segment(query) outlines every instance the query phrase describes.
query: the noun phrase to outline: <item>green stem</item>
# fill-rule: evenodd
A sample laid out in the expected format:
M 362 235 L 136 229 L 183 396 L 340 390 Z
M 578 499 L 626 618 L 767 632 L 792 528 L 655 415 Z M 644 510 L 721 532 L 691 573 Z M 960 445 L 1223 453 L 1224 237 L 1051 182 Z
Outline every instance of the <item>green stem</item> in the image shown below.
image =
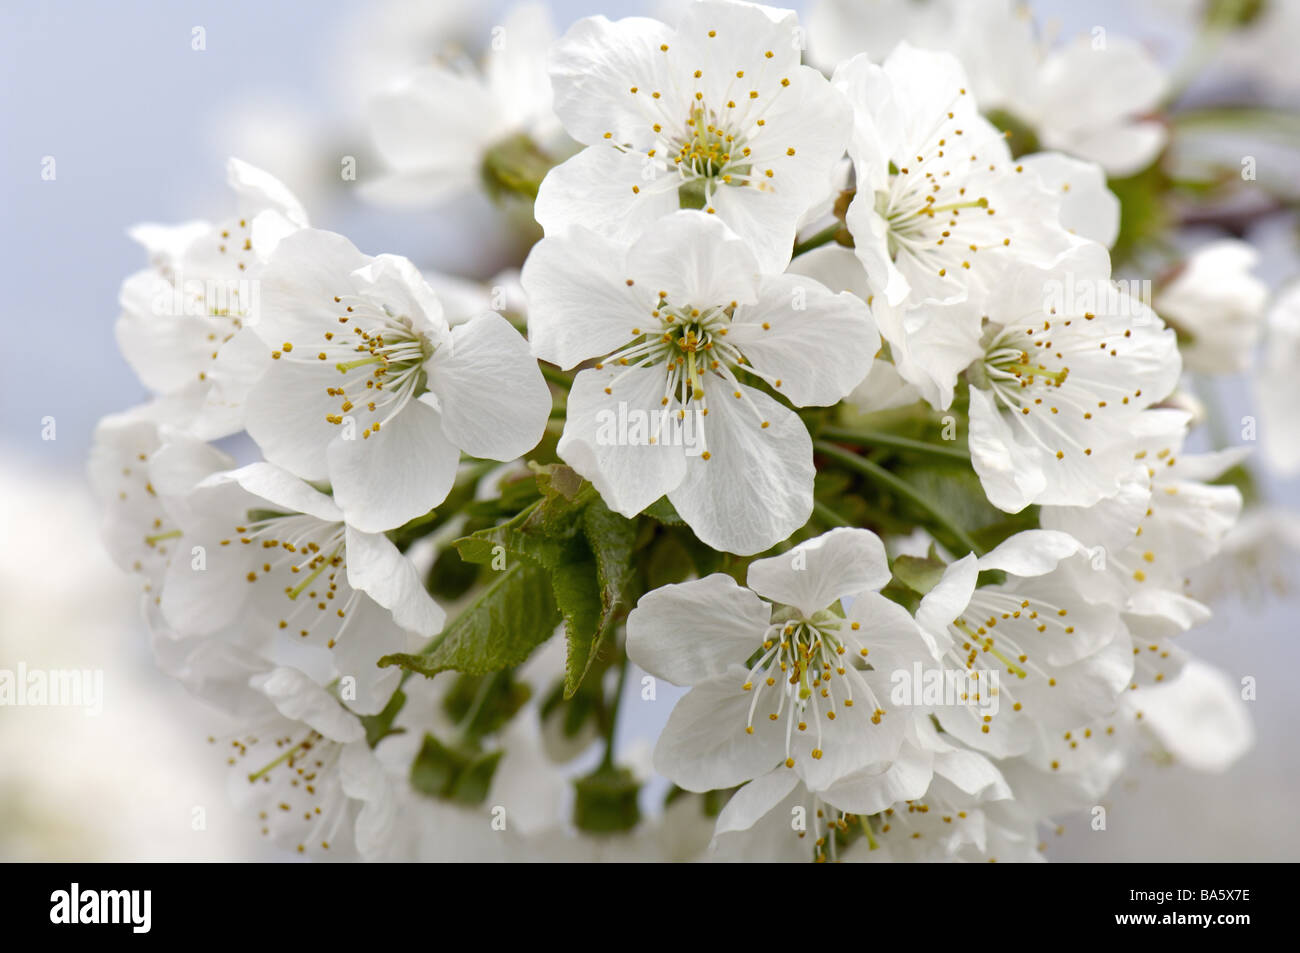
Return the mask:
M 629 666 L 629 662 L 625 654 L 622 662 L 618 682 L 611 706 L 606 714 L 605 735 L 605 749 L 601 764 L 601 769 L 612 769 L 614 765 L 615 733 Z
M 851 526 L 852 524 L 832 509 L 819 501 L 814 500 L 813 507 L 813 515 L 824 524 L 833 528 Z
M 792 257 L 796 257 L 823 245 L 827 244 L 834 240 L 844 227 L 843 223 L 837 221 L 836 223 L 815 234 L 804 241 L 796 244 L 793 250 Z
M 1300 120 L 1293 112 L 1267 107 L 1225 107 L 1192 108 L 1171 115 L 1171 121 L 1175 128 L 1181 130 L 1208 128 L 1213 131 L 1231 129 L 1258 133 L 1262 136 L 1289 139 L 1300 137 Z
M 488 697 L 504 678 L 509 678 L 509 670 L 495 671 L 483 679 L 479 686 L 474 699 L 469 709 L 457 727 L 463 742 L 470 743 L 476 740 L 472 735 L 473 725 Z
M 968 451 L 958 447 L 949 447 L 881 432 L 869 431 L 859 431 L 831 426 L 823 428 L 820 432 L 820 436 L 833 440 L 854 443 L 861 446 L 879 446 L 921 453 L 967 463 L 970 459 Z
M 544 378 L 548 381 L 568 391 L 572 385 L 572 381 L 566 374 L 555 367 L 546 363 L 540 363 L 539 365 Z
M 874 462 L 826 441 L 819 440 L 814 442 L 815 450 L 886 487 L 896 494 L 905 498 L 925 512 L 957 542 L 971 552 L 982 555 L 984 550 L 978 546 L 965 530 L 955 524 L 930 501 L 897 476 Z

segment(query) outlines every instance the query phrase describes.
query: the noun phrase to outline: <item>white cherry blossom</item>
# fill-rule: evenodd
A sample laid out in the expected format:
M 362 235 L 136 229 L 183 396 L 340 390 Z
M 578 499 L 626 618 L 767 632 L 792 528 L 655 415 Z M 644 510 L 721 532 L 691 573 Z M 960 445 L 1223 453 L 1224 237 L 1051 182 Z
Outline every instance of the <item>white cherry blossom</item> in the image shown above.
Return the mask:
M 1145 411 L 1130 423 L 1132 461 L 1114 495 L 1091 506 L 1044 506 L 1039 520 L 1044 527 L 1069 533 L 1097 553 L 1090 577 L 1101 570 L 1115 579 L 1125 594 L 1120 604 L 1129 626 L 1148 649 L 1140 658 L 1165 658 L 1164 638 L 1209 619 L 1209 609 L 1187 594 L 1185 582 L 1192 570 L 1210 561 L 1241 513 L 1242 497 L 1237 487 L 1209 483 L 1247 456 L 1242 447 L 1207 454 L 1183 453 L 1188 416 L 1180 411 L 1162 409 Z
M 234 464 L 229 456 L 158 420 L 165 409 L 154 403 L 103 418 L 96 427 L 88 468 L 90 479 L 103 511 L 102 540 L 119 568 L 144 576 L 147 592 L 160 581 L 183 534 L 179 522 L 184 497 L 201 480 Z
M 801 65 L 797 18 L 792 11 L 727 0 L 702 0 L 687 6 L 676 28 L 652 19 L 634 17 L 612 22 L 602 16 L 579 20 L 557 44 L 550 58 L 556 111 L 571 136 L 588 147 L 546 176 L 534 212 L 548 235 L 575 224 L 624 240 L 634 240 L 657 219 L 681 207 L 702 209 L 719 217 L 747 241 L 766 270 L 779 271 L 789 260 L 798 221 L 830 191 L 832 172 L 844 153 L 852 122 L 848 106 L 815 69 Z
M 341 509 L 328 497 L 288 473 L 264 462 L 207 478 L 194 489 L 188 502 L 191 517 L 183 527 L 185 555 L 170 562 L 161 597 L 162 617 L 179 638 L 201 638 L 233 628 L 240 643 L 277 660 L 308 645 L 331 660 L 329 678 L 348 677 L 356 692 L 347 699 L 359 713 L 370 714 L 380 710 L 400 678 L 399 670 L 377 668 L 380 656 L 407 650 L 410 637 L 429 638 L 441 628 L 445 615 L 425 590 L 415 569 L 384 535 L 364 533 L 345 523 Z
M 263 276 L 263 317 L 256 330 L 272 360 L 249 394 L 247 429 L 268 460 L 305 479 L 328 482 L 350 525 L 368 532 L 386 531 L 427 512 L 445 498 L 453 483 L 461 453 L 508 461 L 531 449 L 543 434 L 550 406 L 549 392 L 524 339 L 501 315 L 489 311 L 450 329 L 438 300 L 410 261 L 394 256 L 366 257 L 341 235 L 306 228 L 282 241 Z
M 779 766 L 818 791 L 865 765 L 890 763 L 903 744 L 904 720 L 886 710 L 884 672 L 931 656 L 933 645 L 903 608 L 877 594 L 889 577 L 883 544 L 868 530 L 838 528 L 780 555 L 751 563 L 746 589 L 724 574 L 661 588 L 643 597 L 628 619 L 628 655 L 648 672 L 692 689 L 677 703 L 655 749 L 656 769 L 690 791 L 724 788 L 764 776 Z
M 972 463 L 992 504 L 1011 513 L 1033 503 L 1086 506 L 1113 495 L 1132 458 L 1131 422 L 1146 408 L 1168 395 L 1177 383 L 1181 365 L 1174 335 L 1146 305 L 1110 282 L 1108 257 L 1100 246 L 1086 244 L 1049 269 L 1023 269 L 1008 278 L 989 301 L 990 324 L 984 330 L 984 353 L 970 370 L 970 443 Z
M 480 185 L 488 156 L 496 148 L 518 148 L 526 151 L 568 149 L 551 106 L 551 91 L 547 75 L 547 52 L 556 36 L 546 5 L 537 1 L 516 4 L 494 30 L 480 70 L 441 62 L 424 65 L 388 85 L 369 105 L 372 138 L 389 171 L 365 186 L 364 193 L 377 202 L 398 206 L 438 204 Z
M 899 0 L 819 0 L 809 16 L 810 42 L 815 59 L 828 71 L 861 52 L 880 62 L 900 43 L 955 55 L 966 69 L 981 107 L 1026 128 L 1042 147 L 1098 163 L 1112 176 L 1127 176 L 1142 170 L 1157 156 L 1168 138 L 1164 125 L 1150 115 L 1159 108 L 1170 87 L 1165 71 L 1141 45 L 1129 37 L 1111 35 L 1101 27 L 1053 47 L 1044 41 L 1024 6 L 1014 0 L 927 0 L 926 4 Z
M 1079 589 L 1077 577 L 1062 568 L 1087 559 L 1083 545 L 1062 532 L 1030 530 L 1015 534 L 983 558 L 970 554 L 948 565 L 940 581 L 924 596 L 916 615 L 917 623 L 941 645 L 943 667 L 988 685 L 936 711 L 942 729 L 972 748 L 1000 758 L 1028 751 L 1039 726 L 1068 728 L 1113 711 L 1134 669 L 1129 637 L 1119 616 L 1116 589 L 1099 579 L 1089 591 Z M 1006 573 L 1007 582 L 977 587 L 978 573 L 989 569 Z
M 595 358 L 599 362 L 578 372 L 569 395 L 559 455 L 595 485 L 609 507 L 630 518 L 665 494 L 700 538 L 719 548 L 747 555 L 766 549 L 805 523 L 812 509 L 812 443 L 799 416 L 755 385 L 761 381 L 799 406 L 833 405 L 865 377 L 879 340 L 863 302 L 847 293 L 833 294 L 815 281 L 795 275 L 762 275 L 749 247 L 714 217 L 684 209 L 667 217 L 629 248 L 581 228 L 539 242 L 525 266 L 522 280 L 530 301 L 529 327 L 534 355 L 567 368 Z
M 1240 373 L 1250 368 L 1261 333 L 1265 306 L 1269 297 L 1268 287 L 1251 273 L 1258 260 L 1258 253 L 1249 244 L 1235 239 L 1225 239 L 1212 242 L 1194 251 L 1156 295 L 1153 307 L 1186 338 L 1180 342 L 1180 350 L 1187 370 L 1205 373 Z
M 381 855 L 398 835 L 395 790 L 369 746 L 361 721 L 334 696 L 296 669 L 283 666 L 252 676 L 248 682 L 248 703 L 230 738 L 210 737 L 211 743 L 228 752 L 229 784 L 235 802 L 259 820 L 262 834 L 282 847 L 318 859 L 354 859 Z
M 1012 156 L 1001 132 L 980 116 L 961 64 L 949 54 L 929 52 L 901 43 L 879 67 L 862 54 L 838 66 L 832 82 L 844 92 L 855 110 L 855 128 L 849 151 L 857 170 L 857 192 L 845 219 L 876 294 L 884 295 L 890 305 L 972 298 L 976 315 L 981 296 L 995 284 L 1006 259 L 1048 264 L 1075 242 L 1060 224 L 1060 198 Z
M 259 272 L 283 235 L 307 224 L 305 211 L 285 186 L 267 173 L 232 157 L 227 164 L 227 180 L 237 199 L 237 212 L 215 223 L 196 221 L 176 226 L 136 225 L 129 234 L 149 252 L 150 266 L 125 279 L 119 296 L 122 309 L 115 328 L 118 346 L 146 388 L 175 404 L 173 414 L 202 439 L 214 439 L 241 430 L 244 397 L 260 368 L 258 348 L 248 328 L 258 320 L 260 308 Z

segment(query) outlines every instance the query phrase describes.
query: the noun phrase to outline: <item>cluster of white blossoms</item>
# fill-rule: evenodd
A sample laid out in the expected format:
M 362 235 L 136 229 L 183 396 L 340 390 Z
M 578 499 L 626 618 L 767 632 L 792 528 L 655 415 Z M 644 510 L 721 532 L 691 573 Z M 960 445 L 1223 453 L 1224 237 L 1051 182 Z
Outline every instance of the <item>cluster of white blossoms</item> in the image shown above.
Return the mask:
M 1122 208 L 1109 183 L 1149 166 L 1165 149 L 1167 76 L 1135 43 L 1043 45 L 1030 21 L 1007 3 L 815 3 L 806 35 L 794 12 L 733 0 L 685 3 L 677 20 L 585 18 L 559 33 L 541 4 L 523 4 L 485 39 L 482 58 L 443 56 L 375 96 L 372 132 L 385 168 L 360 175 L 363 196 L 396 205 L 429 205 L 474 188 L 528 209 L 541 229 L 513 289 L 481 288 L 447 301 L 447 281 L 394 254 L 366 255 L 341 235 L 315 227 L 285 184 L 231 158 L 235 213 L 219 222 L 135 228 L 150 262 L 123 284 L 117 340 L 151 399 L 101 422 L 90 461 L 111 554 L 141 582 L 158 664 L 233 719 L 212 741 L 253 824 L 291 852 L 373 859 L 1037 860 L 1059 819 L 1098 806 L 1127 765 L 1151 753 L 1222 769 L 1252 740 L 1236 686 L 1177 647 L 1178 635 L 1211 617 L 1188 581 L 1214 558 L 1240 516 L 1239 447 L 1205 451 L 1186 375 L 1237 372 L 1251 366 L 1268 296 L 1247 244 L 1224 238 L 1179 261 L 1155 290 L 1111 276 Z M 1278 302 L 1275 334 L 1297 350 L 1295 295 Z M 662 727 L 652 752 L 616 740 Z M 666 805 L 651 803 L 651 774 L 672 782 Z M 1283 356 L 1261 373 L 1294 390 Z

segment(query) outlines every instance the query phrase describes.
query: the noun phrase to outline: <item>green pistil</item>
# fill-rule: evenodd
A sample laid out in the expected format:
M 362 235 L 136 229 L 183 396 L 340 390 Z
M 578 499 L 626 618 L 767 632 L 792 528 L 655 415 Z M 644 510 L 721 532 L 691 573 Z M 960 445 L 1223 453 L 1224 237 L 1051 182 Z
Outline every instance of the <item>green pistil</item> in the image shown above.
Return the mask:
M 289 759 L 297 752 L 301 749 L 305 753 L 306 749 L 303 742 L 299 742 L 275 759 L 256 772 L 248 775 L 249 782 L 255 782 L 265 775 L 277 766 Z
M 288 595 L 291 600 L 296 600 L 300 594 L 308 588 L 325 570 L 333 561 L 333 556 L 328 558 L 324 558 L 319 566 L 295 588 L 288 592 Z
M 864 816 L 860 816 L 860 822 L 870 850 L 878 849 L 878 843 L 875 839 L 868 817 Z
M 337 369 L 342 373 L 346 374 L 349 371 L 362 366 L 379 363 L 387 363 L 386 358 L 376 356 L 369 357 L 348 362 L 336 364 Z
M 933 217 L 935 214 L 971 208 L 988 208 L 988 201 L 985 197 L 976 200 L 965 202 L 950 203 L 945 205 L 928 205 L 916 212 L 915 216 L 928 216 Z

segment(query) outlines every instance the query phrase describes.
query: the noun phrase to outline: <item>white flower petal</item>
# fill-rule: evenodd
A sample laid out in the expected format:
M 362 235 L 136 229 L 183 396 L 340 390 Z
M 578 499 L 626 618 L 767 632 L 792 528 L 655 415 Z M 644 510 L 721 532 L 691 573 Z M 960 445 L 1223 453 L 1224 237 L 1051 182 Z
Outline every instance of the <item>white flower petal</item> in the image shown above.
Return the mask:
M 695 581 L 664 586 L 643 596 L 627 619 L 627 650 L 630 658 L 646 671 L 678 685 L 691 685 L 725 674 L 730 666 L 743 663 L 763 642 L 771 614 L 770 606 L 725 574 L 716 573 Z
M 757 593 L 775 602 L 796 607 L 808 617 L 831 606 L 841 599 L 879 590 L 890 580 L 890 572 L 884 545 L 876 534 L 866 529 L 840 527 L 800 544 L 784 554 L 754 561 L 748 569 L 747 584 Z
M 1108 189 L 1105 171 L 1097 164 L 1054 152 L 1040 152 L 1022 157 L 1018 160 L 1027 170 L 1031 170 L 1049 190 L 1061 193 L 1061 223 L 1067 230 L 1109 248 L 1113 245 L 1119 233 L 1120 219 L 1120 200 Z
M 328 446 L 328 463 L 334 497 L 349 524 L 365 532 L 384 532 L 428 512 L 444 500 L 452 487 L 459 462 L 459 451 L 444 435 L 440 414 L 421 399 L 413 400 L 387 424 L 367 438 L 344 439 L 337 436 Z
M 846 292 L 831 294 L 818 282 L 792 275 L 766 277 L 761 284 L 759 300 L 752 306 L 738 308 L 728 333 L 728 342 L 740 347 L 749 363 L 764 376 L 781 380 L 780 392 L 798 406 L 830 406 L 846 396 L 865 376 L 881 342 L 864 301 Z
M 624 247 L 581 226 L 568 229 L 561 235 L 547 237 L 535 245 L 523 267 L 521 279 L 528 301 L 528 329 L 533 355 L 568 369 L 587 359 L 608 354 L 634 338 L 632 332 L 646 316 L 643 298 L 646 290 L 627 285 L 626 253 Z
M 1082 547 L 1076 539 L 1066 533 L 1043 529 L 1022 531 L 1013 535 L 978 560 L 979 570 L 1002 570 L 1017 576 L 1039 576 L 1052 571 L 1064 559 L 1080 551 Z
M 635 17 L 612 21 L 601 15 L 578 20 L 551 49 L 550 68 L 555 110 L 571 137 L 585 144 L 601 142 L 609 131 L 612 141 L 648 147 L 653 140 L 631 86 L 646 87 L 645 96 L 652 90 L 673 90 L 667 81 L 666 62 L 659 47 L 672 40 L 673 30 L 657 20 Z
M 543 436 L 551 407 L 551 395 L 527 343 L 505 318 L 494 312 L 487 312 L 453 329 L 451 347 L 438 349 L 426 366 L 429 373 L 429 386 L 439 399 L 443 430 L 453 443 L 471 456 L 503 460 L 515 459 L 533 448 Z
M 590 369 L 578 373 L 569 392 L 564 432 L 557 447 L 558 456 L 593 483 L 608 507 L 630 518 L 682 483 L 687 470 L 684 447 L 667 440 L 649 443 L 652 428 L 660 419 L 666 379 L 658 368 L 608 368 L 602 371 Z
M 403 628 L 422 637 L 430 637 L 441 629 L 445 621 L 445 613 L 430 596 L 413 564 L 383 534 L 369 534 L 348 526 L 346 533 L 347 573 L 349 583 L 353 588 L 364 592 L 392 614 L 394 621 Z
M 745 732 L 752 695 L 740 689 L 745 677 L 745 669 L 737 667 L 729 674 L 699 683 L 677 702 L 655 747 L 654 769 L 685 789 L 699 792 L 736 786 L 768 772 L 784 757 L 783 740 L 775 723 L 756 715 L 753 735 Z
M 814 474 L 811 440 L 801 418 L 765 394 L 742 385 L 740 400 L 726 391 L 727 384 L 711 386 L 704 432 L 708 458 L 703 453 L 685 460 L 686 478 L 668 493 L 669 499 L 702 541 L 715 548 L 745 556 L 768 549 L 807 522 L 812 510 L 812 489 Z
M 950 564 L 945 570 L 940 580 L 922 599 L 915 616 L 917 623 L 927 632 L 933 635 L 945 632 L 949 624 L 966 610 L 975 588 L 979 570 L 977 556 L 972 553 Z
M 291 720 L 303 722 L 330 740 L 347 743 L 363 739 L 366 733 L 357 718 L 340 705 L 335 698 L 296 668 L 279 667 L 271 671 L 250 677 L 250 685 L 272 702 L 280 713 Z
M 587 148 L 550 170 L 541 184 L 534 207 L 534 216 L 548 236 L 561 234 L 571 227 L 585 227 L 622 243 L 630 242 L 646 232 L 661 217 L 675 213 L 680 207 L 677 176 L 658 167 L 651 160 L 636 152 L 619 150 L 602 143 Z
M 801 780 L 795 772 L 782 766 L 756 778 L 743 786 L 732 796 L 718 816 L 716 834 L 737 831 L 747 831 L 789 795 Z
M 693 210 L 678 210 L 660 221 L 628 250 L 628 268 L 631 274 L 655 293 L 666 290 L 668 301 L 679 307 L 690 306 L 701 308 L 737 302 L 745 306 L 757 301 L 759 268 L 753 254 L 744 241 L 715 216 Z

